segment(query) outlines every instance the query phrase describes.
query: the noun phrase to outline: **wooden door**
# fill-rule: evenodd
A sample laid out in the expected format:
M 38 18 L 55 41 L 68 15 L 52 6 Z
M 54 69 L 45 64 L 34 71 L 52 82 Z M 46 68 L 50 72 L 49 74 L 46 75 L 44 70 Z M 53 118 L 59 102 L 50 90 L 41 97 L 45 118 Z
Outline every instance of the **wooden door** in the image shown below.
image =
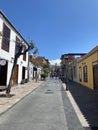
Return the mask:
M 94 65 L 93 68 L 93 72 L 94 84 L 94 89 L 98 89 L 98 64 L 96 65 Z
M 18 65 L 16 65 L 14 70 L 13 79 L 13 85 L 18 84 Z

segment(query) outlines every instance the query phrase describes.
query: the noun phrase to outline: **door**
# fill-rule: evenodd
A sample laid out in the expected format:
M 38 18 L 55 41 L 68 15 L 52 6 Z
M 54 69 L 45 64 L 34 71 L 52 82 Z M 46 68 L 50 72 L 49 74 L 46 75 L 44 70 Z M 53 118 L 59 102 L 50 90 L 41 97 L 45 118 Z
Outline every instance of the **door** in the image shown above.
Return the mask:
M 18 83 L 18 65 L 16 65 L 14 70 L 13 79 L 13 85 L 19 84 Z
M 22 74 L 22 80 L 26 79 L 25 78 L 25 67 L 23 67 Z
M 0 86 L 6 86 L 7 76 L 7 62 L 6 60 L 6 64 L 2 66 L 1 64 L 0 66 Z
M 93 68 L 93 72 L 94 84 L 94 89 L 98 89 L 98 64 L 96 65 L 94 65 Z

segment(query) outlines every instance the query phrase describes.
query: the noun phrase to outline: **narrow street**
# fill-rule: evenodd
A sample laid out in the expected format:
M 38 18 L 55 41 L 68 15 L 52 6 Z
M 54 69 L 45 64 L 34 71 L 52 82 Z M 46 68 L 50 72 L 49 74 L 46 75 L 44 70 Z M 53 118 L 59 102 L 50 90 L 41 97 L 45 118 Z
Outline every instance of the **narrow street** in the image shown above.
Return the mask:
M 35 90 L 30 94 L 27 96 L 17 104 L 2 115 L 0 117 L 0 130 L 84 130 L 84 129 L 80 123 L 76 115 L 68 98 L 65 91 L 62 87 L 62 85 L 60 81 L 55 79 L 49 79 L 42 84 Z

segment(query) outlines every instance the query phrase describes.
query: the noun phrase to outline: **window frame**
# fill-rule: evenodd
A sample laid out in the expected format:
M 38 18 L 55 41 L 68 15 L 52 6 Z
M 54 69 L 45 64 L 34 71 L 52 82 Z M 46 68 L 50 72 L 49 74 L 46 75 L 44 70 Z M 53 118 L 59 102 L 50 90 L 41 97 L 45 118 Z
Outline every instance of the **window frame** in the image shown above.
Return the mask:
M 2 47 L 1 48 L 6 51 L 9 52 L 10 40 L 11 30 L 4 22 L 3 24 L 3 29 L 2 42 Z
M 73 69 L 73 74 L 75 78 L 76 76 L 76 66 L 74 66 Z
M 79 70 L 79 81 L 82 82 L 82 67 L 80 65 Z
M 19 48 L 20 40 L 16 35 L 16 40 L 15 44 L 16 42 L 15 49 L 15 53 L 16 55 L 19 51 L 18 46 Z
M 26 54 L 23 55 L 23 60 L 26 61 Z M 24 49 L 25 51 L 26 47 L 24 44 Z
M 88 69 L 86 64 L 84 67 L 83 65 L 83 74 L 84 82 L 88 82 Z

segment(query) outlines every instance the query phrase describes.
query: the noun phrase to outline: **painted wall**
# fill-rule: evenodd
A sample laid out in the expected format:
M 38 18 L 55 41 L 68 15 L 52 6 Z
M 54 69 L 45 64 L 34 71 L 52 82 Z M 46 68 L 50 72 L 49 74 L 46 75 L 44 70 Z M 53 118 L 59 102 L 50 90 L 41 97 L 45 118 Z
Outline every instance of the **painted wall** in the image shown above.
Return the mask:
M 14 58 L 15 52 L 15 47 L 16 35 L 20 40 L 24 41 L 25 46 L 26 44 L 24 40 L 25 39 L 21 39 L 23 38 L 16 32 L 14 28 L 13 29 L 9 22 L 7 22 L 5 18 L 0 14 L 0 32 L 2 32 L 3 28 L 3 23 L 4 23 L 9 27 L 11 31 L 10 38 L 10 47 L 8 48 L 10 48 L 9 52 L 7 52 L 1 49 L 2 39 L 2 37 L 0 37 L 0 58 L 2 59 L 6 59 L 4 60 L 8 61 L 8 65 L 7 69 L 8 67 L 7 74 L 7 86 L 9 81 L 9 80 L 11 72 L 11 71 L 13 64 L 12 58 Z M 19 65 L 18 74 L 18 83 L 21 83 L 22 77 L 22 67 L 26 67 L 27 69 L 28 65 L 28 53 L 26 53 L 26 61 L 23 60 L 23 56 L 20 56 L 17 63 Z M 26 69 L 25 74 L 25 78 L 28 78 L 28 72 Z
M 82 81 L 79 81 L 79 78 L 78 80 L 79 83 L 92 89 L 94 89 L 94 84 L 92 83 L 94 83 L 93 79 L 94 81 L 93 76 L 93 66 L 98 60 L 98 51 L 95 52 L 87 57 L 87 58 L 84 59 L 79 62 L 78 63 L 78 72 L 80 71 L 79 69 L 81 66 L 82 74 Z M 83 66 L 86 66 L 87 64 L 87 70 L 88 74 L 87 72 L 88 77 L 88 81 L 86 82 L 84 82 L 83 68 Z M 79 72 L 78 74 L 78 78 L 79 76 Z

